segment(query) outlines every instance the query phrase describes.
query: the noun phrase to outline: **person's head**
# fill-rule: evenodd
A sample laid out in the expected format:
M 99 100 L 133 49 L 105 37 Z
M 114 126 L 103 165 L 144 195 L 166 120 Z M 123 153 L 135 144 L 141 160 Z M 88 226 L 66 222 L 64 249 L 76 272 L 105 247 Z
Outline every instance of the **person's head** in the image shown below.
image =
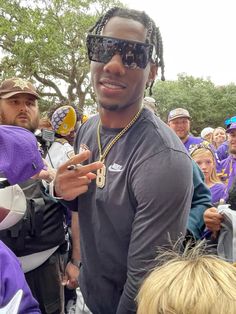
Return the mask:
M 203 143 L 198 144 L 194 147 L 190 153 L 192 158 L 193 158 L 198 165 L 202 171 L 205 177 L 206 183 L 216 183 L 221 181 L 217 175 L 216 168 L 216 162 L 214 153 L 207 143 L 205 145 L 203 141 Z
M 214 129 L 212 136 L 212 143 L 216 148 L 220 146 L 227 138 L 226 130 L 222 127 L 218 127 Z
M 24 80 L 20 78 L 11 78 L 2 82 L 0 86 L 0 123 L 7 125 L 13 125 L 23 127 L 33 132 L 38 128 L 39 118 L 39 112 L 37 100 L 39 96 L 34 86 L 28 81 Z
M 226 132 L 228 135 L 229 149 L 229 153 L 236 156 L 236 123 L 232 123 L 229 128 L 227 128 Z
M 144 107 L 145 107 L 155 114 L 156 112 L 156 102 L 154 98 L 152 97 L 144 97 L 143 102 Z
M 40 130 L 45 129 L 52 130 L 52 126 L 50 121 L 48 117 L 43 117 L 41 118 L 40 118 L 38 127 Z
M 180 139 L 184 142 L 186 141 L 189 135 L 190 129 L 190 120 L 191 118 L 189 113 L 188 110 L 181 108 L 176 108 L 169 112 L 168 119 L 168 124 L 171 129 L 175 132 Z
M 208 141 L 210 144 L 212 141 L 212 137 L 214 129 L 210 127 L 208 127 L 204 128 L 201 132 L 201 134 L 200 134 L 202 139 Z
M 138 294 L 137 299 L 138 307 L 137 314 L 196 314 L 205 313 L 212 314 L 235 313 L 236 303 L 236 292 L 235 288 L 236 282 L 236 268 L 229 263 L 220 259 L 216 256 L 210 255 L 205 255 L 199 252 L 198 246 L 181 255 L 173 252 L 164 254 L 166 262 L 152 271 L 150 273 L 144 281 Z
M 111 111 L 117 111 L 133 106 L 141 107 L 145 88 L 152 85 L 156 77 L 158 65 L 162 71 L 162 79 L 164 79 L 164 71 L 163 52 L 161 35 L 153 20 L 144 12 L 134 10 L 125 8 L 114 7 L 106 12 L 89 31 L 87 39 L 88 56 L 91 62 L 91 80 L 97 99 L 100 108 Z
M 62 137 L 66 139 L 72 144 L 74 139 L 76 126 L 77 118 L 75 109 L 71 106 L 67 105 L 59 107 L 55 110 L 51 117 L 51 124 L 56 136 L 58 137 Z

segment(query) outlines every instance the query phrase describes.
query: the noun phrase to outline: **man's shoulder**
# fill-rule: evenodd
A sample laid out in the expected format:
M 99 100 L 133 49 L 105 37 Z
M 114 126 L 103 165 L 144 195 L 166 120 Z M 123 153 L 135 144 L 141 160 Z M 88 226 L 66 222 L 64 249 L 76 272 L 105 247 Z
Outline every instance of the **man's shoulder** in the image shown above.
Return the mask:
M 150 119 L 146 119 L 149 120 L 146 124 L 146 140 L 154 146 L 156 145 L 157 146 L 161 149 L 166 148 L 175 149 L 173 150 L 180 151 L 186 153 L 186 150 L 182 142 L 173 130 L 164 122 L 159 118 L 159 117 L 155 116 Z
M 157 163 L 160 158 L 168 160 L 173 159 L 179 159 L 179 153 L 184 160 L 189 158 L 188 153 L 183 144 L 179 138 L 171 128 L 163 122 L 160 118 L 156 117 L 151 117 L 151 119 L 144 117 L 144 119 L 140 119 L 133 131 L 132 136 L 128 137 L 126 142 L 127 146 L 135 146 L 134 150 L 132 148 L 133 160 L 136 155 L 139 161 L 146 160 L 150 157 L 156 158 Z

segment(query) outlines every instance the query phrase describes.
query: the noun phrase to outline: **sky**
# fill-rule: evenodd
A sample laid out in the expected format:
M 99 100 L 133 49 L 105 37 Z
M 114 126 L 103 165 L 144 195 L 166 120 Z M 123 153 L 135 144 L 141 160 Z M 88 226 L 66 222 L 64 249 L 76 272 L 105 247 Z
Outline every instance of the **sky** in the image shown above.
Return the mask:
M 165 72 L 166 80 L 176 80 L 179 73 L 185 73 L 192 76 L 210 80 L 217 85 L 226 85 L 232 83 L 236 83 L 236 19 L 235 15 L 236 9 L 236 0 L 137 0 L 121 0 L 131 8 L 139 10 L 144 10 L 155 22 L 160 29 L 162 36 L 164 48 Z

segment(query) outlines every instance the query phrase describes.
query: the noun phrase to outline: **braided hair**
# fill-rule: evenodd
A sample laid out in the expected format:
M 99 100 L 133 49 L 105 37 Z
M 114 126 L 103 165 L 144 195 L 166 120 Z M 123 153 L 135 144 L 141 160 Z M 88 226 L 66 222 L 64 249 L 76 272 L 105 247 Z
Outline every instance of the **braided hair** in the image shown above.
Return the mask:
M 131 9 L 124 8 L 118 7 L 114 7 L 109 9 L 106 13 L 99 18 L 95 24 L 89 29 L 89 33 L 93 33 L 100 36 L 104 27 L 112 17 L 118 17 L 132 19 L 141 23 L 147 30 L 146 43 L 151 44 L 155 47 L 156 54 L 154 62 L 157 66 L 161 67 L 161 80 L 163 81 L 165 80 L 164 73 L 163 45 L 161 34 L 158 27 L 156 27 L 155 22 L 143 11 L 139 11 Z M 154 80 L 149 87 L 149 95 L 152 96 L 152 89 L 154 82 Z

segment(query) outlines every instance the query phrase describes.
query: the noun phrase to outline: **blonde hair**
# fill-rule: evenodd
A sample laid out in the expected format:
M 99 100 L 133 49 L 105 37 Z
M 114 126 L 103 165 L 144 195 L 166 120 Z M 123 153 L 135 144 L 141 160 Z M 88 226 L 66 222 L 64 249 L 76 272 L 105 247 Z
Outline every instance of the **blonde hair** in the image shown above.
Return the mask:
M 215 158 L 213 151 L 209 148 L 202 147 L 195 149 L 191 154 L 191 156 L 195 161 L 197 157 L 199 157 L 206 156 L 211 158 L 214 164 L 214 169 L 213 167 L 212 172 L 209 179 L 211 183 L 218 183 L 222 182 L 217 174 L 216 169 L 216 163 Z
M 215 314 L 236 313 L 236 268 L 232 265 L 220 259 L 216 256 L 203 254 L 198 246 L 188 249 L 181 255 L 175 252 L 167 252 L 163 254 L 167 261 L 161 266 L 156 267 L 148 276 L 144 281 L 136 298 L 138 305 L 137 314 Z
M 214 147 L 217 148 L 217 144 L 214 140 L 214 136 L 216 132 L 216 131 L 220 129 L 220 130 L 224 131 L 225 135 L 225 140 L 227 140 L 227 135 L 226 130 L 222 127 L 216 127 L 213 132 L 212 135 L 212 142 L 211 142 Z M 218 146 L 221 145 L 220 143 Z

